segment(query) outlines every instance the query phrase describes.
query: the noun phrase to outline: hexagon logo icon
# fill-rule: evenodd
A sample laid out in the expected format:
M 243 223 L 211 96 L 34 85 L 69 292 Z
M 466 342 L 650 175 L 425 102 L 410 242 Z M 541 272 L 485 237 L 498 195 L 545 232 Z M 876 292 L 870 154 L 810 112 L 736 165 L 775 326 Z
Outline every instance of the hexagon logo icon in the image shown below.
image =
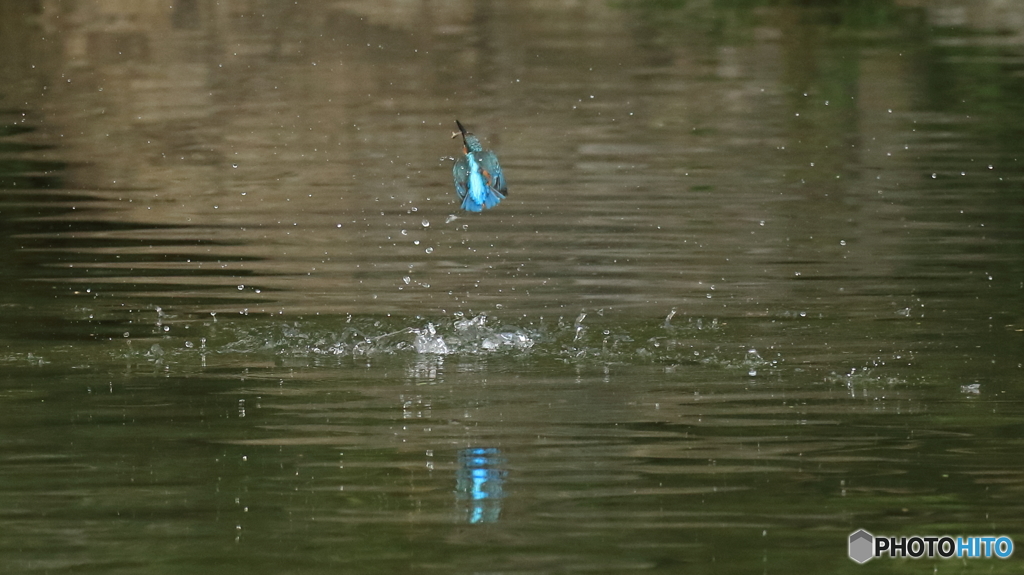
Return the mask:
M 849 557 L 854 561 L 860 564 L 863 564 L 873 557 L 873 535 L 865 530 L 861 529 L 849 535 Z

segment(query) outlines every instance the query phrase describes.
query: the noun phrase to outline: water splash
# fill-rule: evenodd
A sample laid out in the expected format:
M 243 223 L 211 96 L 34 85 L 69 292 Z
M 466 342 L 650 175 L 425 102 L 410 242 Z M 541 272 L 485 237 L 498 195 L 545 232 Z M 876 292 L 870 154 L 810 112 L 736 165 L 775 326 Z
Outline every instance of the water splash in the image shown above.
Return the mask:
M 584 312 L 579 314 L 575 321 L 574 325 L 575 333 L 573 340 L 574 343 L 580 341 L 586 333 L 586 329 L 583 322 L 586 317 L 588 315 Z
M 428 323 L 425 329 L 418 331 L 413 341 L 413 347 L 417 353 L 426 354 L 437 354 L 444 355 L 449 353 L 449 349 L 443 337 L 437 334 L 435 327 L 432 323 Z
M 423 373 L 438 372 L 441 358 L 557 362 L 582 366 L 657 365 L 673 370 L 690 366 L 734 371 L 741 378 L 759 381 L 781 374 L 785 358 L 775 345 L 737 346 L 736 328 L 713 317 L 692 317 L 673 311 L 659 318 L 625 320 L 598 312 L 553 317 L 521 316 L 510 322 L 485 313 L 427 317 L 355 316 L 316 317 L 287 321 L 271 316 L 243 316 L 227 319 L 206 315 L 189 318 L 165 315 L 164 325 L 173 324 L 170 332 L 159 329 L 143 337 L 113 338 L 114 356 L 135 366 L 148 365 L 162 370 L 209 369 L 225 364 L 272 365 L 292 367 L 366 365 L 383 361 L 419 362 L 419 358 L 440 358 L 424 363 Z M 843 372 L 833 366 L 791 362 L 792 369 L 821 371 L 820 381 L 851 387 L 878 380 L 861 369 Z

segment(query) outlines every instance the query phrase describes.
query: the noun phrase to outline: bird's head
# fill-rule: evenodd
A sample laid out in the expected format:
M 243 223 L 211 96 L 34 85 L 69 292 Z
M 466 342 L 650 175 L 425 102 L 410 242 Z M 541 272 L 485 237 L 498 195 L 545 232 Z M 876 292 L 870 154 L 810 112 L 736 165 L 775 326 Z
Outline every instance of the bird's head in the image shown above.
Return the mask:
M 452 139 L 460 135 L 462 136 L 464 144 L 464 154 L 473 151 L 477 152 L 482 151 L 482 147 L 477 137 L 471 133 L 467 132 L 464 126 L 457 120 L 456 121 L 457 126 L 460 130 L 452 133 Z

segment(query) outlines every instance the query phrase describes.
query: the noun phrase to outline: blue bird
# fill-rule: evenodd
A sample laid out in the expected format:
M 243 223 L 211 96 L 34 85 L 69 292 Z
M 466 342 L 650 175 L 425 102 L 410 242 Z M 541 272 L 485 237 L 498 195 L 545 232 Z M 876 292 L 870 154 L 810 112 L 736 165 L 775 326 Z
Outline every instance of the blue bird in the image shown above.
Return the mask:
M 506 183 L 496 156 L 492 151 L 483 149 L 477 137 L 467 131 L 460 122 L 456 120 L 459 131 L 453 133 L 452 138 L 462 135 L 465 156 L 459 159 L 453 167 L 453 176 L 456 190 L 462 202 L 461 207 L 465 210 L 475 212 L 496 206 L 508 193 Z

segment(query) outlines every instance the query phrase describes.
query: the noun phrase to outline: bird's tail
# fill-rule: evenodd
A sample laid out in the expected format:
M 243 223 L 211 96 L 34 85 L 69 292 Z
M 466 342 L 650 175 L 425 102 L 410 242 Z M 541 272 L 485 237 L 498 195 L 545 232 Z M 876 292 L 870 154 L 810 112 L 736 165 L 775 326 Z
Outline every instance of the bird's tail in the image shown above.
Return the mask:
M 480 212 L 485 208 L 489 209 L 494 207 L 501 201 L 502 197 L 488 186 L 484 186 L 485 190 L 483 197 L 475 197 L 470 193 L 465 196 L 462 203 L 462 209 L 474 212 Z

